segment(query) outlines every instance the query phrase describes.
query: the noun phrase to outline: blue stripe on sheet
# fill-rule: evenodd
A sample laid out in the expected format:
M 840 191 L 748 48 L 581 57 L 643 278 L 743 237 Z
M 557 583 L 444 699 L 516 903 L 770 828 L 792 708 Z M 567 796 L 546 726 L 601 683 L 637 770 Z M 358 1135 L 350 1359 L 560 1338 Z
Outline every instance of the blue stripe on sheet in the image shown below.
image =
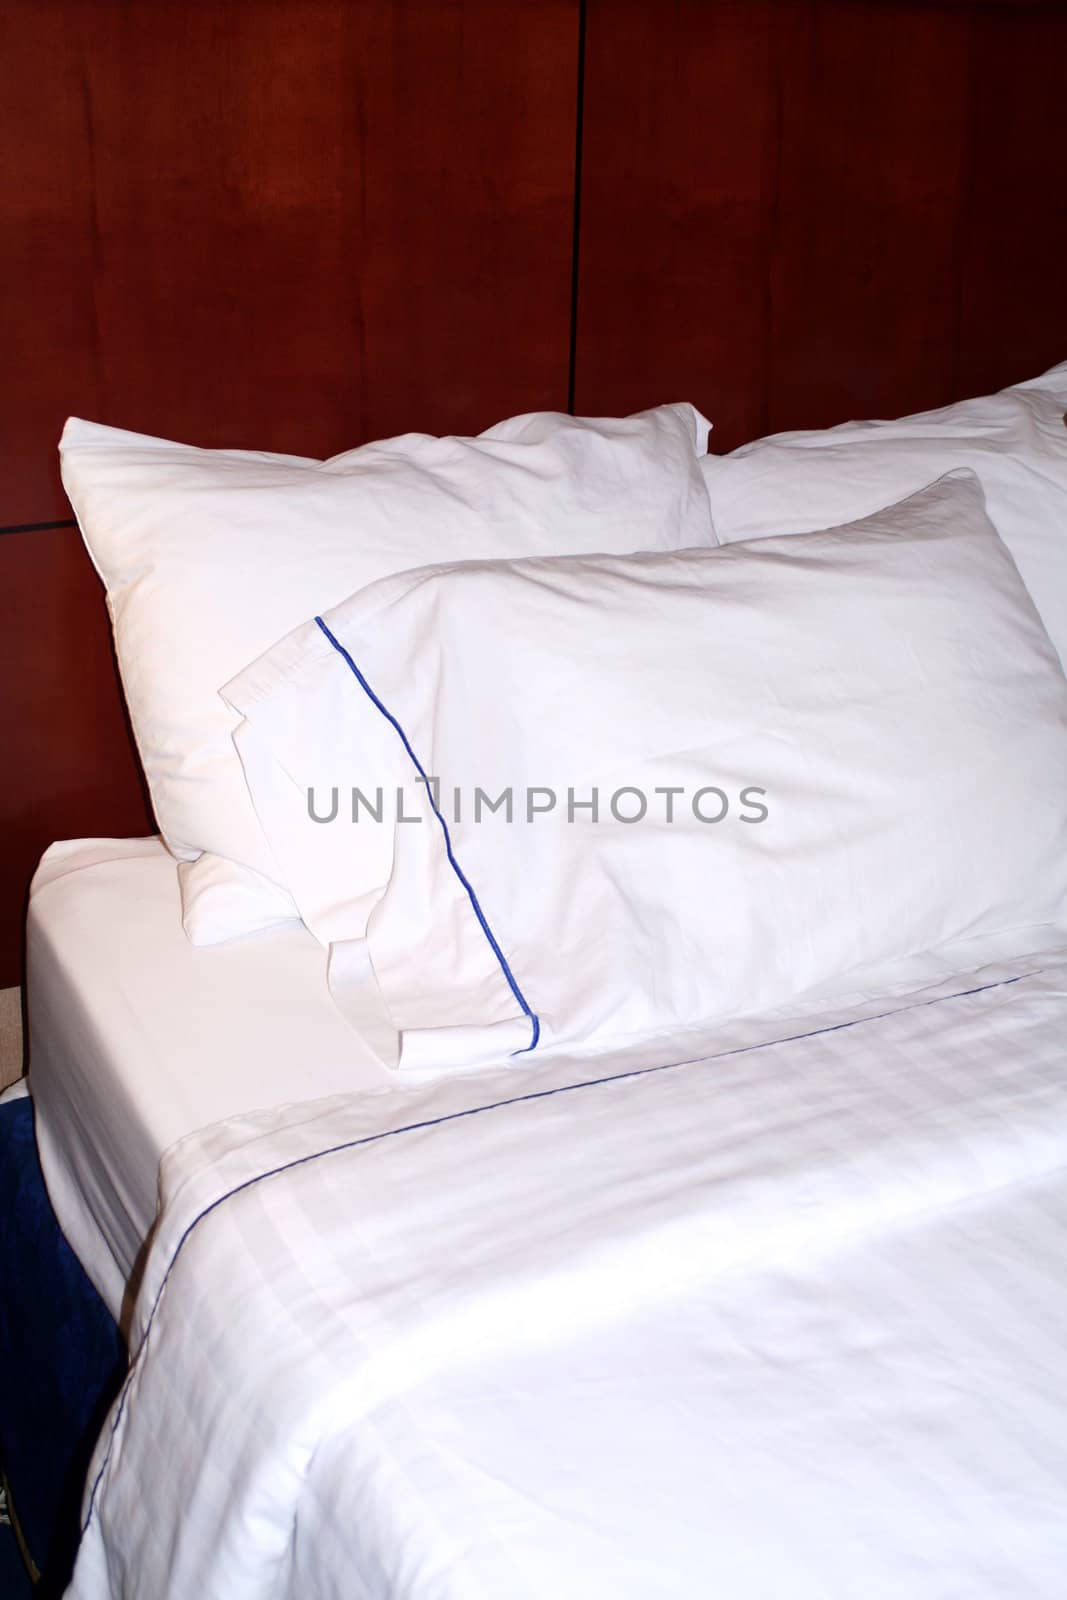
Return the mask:
M 103 1459 L 92 1485 L 82 1529 L 83 1535 L 91 1522 L 98 1488 L 110 1459 L 112 1447 L 123 1414 L 134 1375 L 149 1342 L 159 1304 L 174 1267 L 186 1242 L 202 1221 L 229 1200 L 251 1187 L 285 1172 L 338 1153 L 518 1105 L 684 1068 L 712 1065 L 720 1061 L 883 1020 L 888 1017 L 951 1002 L 1007 987 L 1041 974 L 1045 969 L 1034 969 L 1007 979 L 1002 979 L 873 1014 L 750 1045 L 740 1045 L 712 1056 L 691 1058 L 644 1068 L 637 1068 L 541 1090 L 533 1090 L 477 1106 L 385 1130 L 314 1151 L 252 1176 L 212 1201 L 192 1219 L 179 1238 L 155 1296 L 140 1344 L 132 1360 L 113 1418 Z
M 314 620 L 326 638 L 346 663 L 355 678 L 376 708 L 395 730 L 426 788 L 429 803 L 442 831 L 447 858 L 457 878 L 466 892 L 475 915 L 517 1002 L 531 1023 L 531 1040 L 529 1045 L 512 1054 L 519 1055 L 535 1050 L 540 1038 L 540 1020 L 526 1000 L 503 952 L 489 925 L 473 887 L 456 859 L 448 826 L 436 802 L 429 777 L 414 750 L 401 724 L 376 694 L 346 648 L 335 637 L 321 616 L 316 616 Z

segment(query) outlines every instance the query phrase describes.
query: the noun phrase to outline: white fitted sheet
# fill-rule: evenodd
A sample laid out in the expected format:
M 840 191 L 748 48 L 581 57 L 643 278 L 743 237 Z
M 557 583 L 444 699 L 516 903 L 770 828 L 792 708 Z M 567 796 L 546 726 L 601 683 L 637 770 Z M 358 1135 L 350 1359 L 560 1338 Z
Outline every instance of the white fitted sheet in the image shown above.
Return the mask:
M 163 1151 L 187 1134 L 238 1113 L 332 1094 L 380 1081 L 384 1070 L 337 1010 L 327 990 L 322 948 L 300 924 L 213 949 L 195 949 L 182 933 L 176 864 L 157 839 L 76 841 L 54 845 L 46 854 L 33 884 L 28 921 L 27 989 L 30 1035 L 30 1082 L 45 1180 L 61 1227 L 113 1315 L 119 1319 L 126 1287 L 156 1216 L 159 1159 Z

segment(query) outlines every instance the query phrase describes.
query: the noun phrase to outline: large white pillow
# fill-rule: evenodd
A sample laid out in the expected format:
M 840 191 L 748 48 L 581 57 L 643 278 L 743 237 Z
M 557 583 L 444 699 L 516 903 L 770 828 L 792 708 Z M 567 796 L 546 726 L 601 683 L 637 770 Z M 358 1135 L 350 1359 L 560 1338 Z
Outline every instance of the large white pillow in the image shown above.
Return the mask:
M 542 412 L 510 419 L 471 439 L 410 434 L 322 461 L 243 451 L 209 451 L 70 419 L 60 444 L 63 481 L 92 558 L 106 587 L 123 685 L 157 820 L 168 846 L 182 861 L 202 860 L 182 874 L 186 927 L 195 942 L 214 942 L 296 913 L 249 799 L 231 737 L 236 720 L 217 694 L 223 683 L 297 623 L 378 578 L 437 559 L 675 548 L 714 542 L 698 456 L 706 448 L 708 424 L 691 406 L 679 403 L 623 419 L 583 419 Z
M 333 908 L 333 946 L 363 933 L 382 997 L 402 1040 L 401 1062 L 437 1069 L 552 1045 L 593 1046 L 774 1006 L 853 969 L 925 951 L 951 939 L 1056 919 L 1067 902 L 1067 682 L 1012 559 L 987 518 L 976 478 L 952 474 L 903 503 L 844 529 L 686 553 L 443 565 L 381 581 L 297 631 L 226 689 L 266 751 L 301 709 L 324 741 L 313 780 L 383 791 L 383 822 L 352 821 L 346 793 L 333 822 L 303 823 L 334 848 L 342 879 L 353 833 L 377 827 L 392 861 L 367 923 L 366 901 Z M 477 808 L 476 788 L 494 802 L 510 790 L 514 815 Z M 315 807 L 325 818 L 332 804 L 321 789 Z M 585 807 L 598 790 L 599 820 Z
M 824 528 L 868 515 L 958 467 L 972 468 L 983 484 L 989 516 L 1012 553 L 1064 664 L 1067 657 L 1067 369 L 1067 362 L 1037 378 L 998 393 L 895 421 L 850 422 L 828 430 L 776 434 L 747 445 L 725 457 L 707 456 L 704 463 L 716 532 L 721 543 Z

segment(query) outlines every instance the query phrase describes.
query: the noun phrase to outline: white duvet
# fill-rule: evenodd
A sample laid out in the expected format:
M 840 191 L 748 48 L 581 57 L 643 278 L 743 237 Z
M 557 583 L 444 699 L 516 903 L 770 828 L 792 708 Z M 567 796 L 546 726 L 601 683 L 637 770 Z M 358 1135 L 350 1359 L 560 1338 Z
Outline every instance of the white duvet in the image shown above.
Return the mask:
M 104 1430 L 86 1492 L 87 1525 L 71 1591 L 77 1597 L 479 1600 L 712 1596 L 727 1600 L 1062 1596 L 1067 1578 L 1067 954 L 1019 961 L 904 998 L 774 1027 L 736 1026 L 691 1051 L 542 1066 L 352 1096 L 228 1122 L 179 1144 L 163 1163 L 164 1207 L 139 1306 L 132 1377 Z

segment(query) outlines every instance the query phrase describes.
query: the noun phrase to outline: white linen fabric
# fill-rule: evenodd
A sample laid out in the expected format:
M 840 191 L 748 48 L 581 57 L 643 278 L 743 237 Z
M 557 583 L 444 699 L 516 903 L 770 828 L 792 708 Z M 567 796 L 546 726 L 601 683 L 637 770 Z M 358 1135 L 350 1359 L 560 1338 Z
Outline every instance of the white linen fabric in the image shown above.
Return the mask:
M 826 430 L 780 433 L 744 446 L 725 457 L 707 456 L 703 462 L 717 535 L 723 543 L 809 531 L 857 519 L 900 499 L 956 467 L 972 468 L 982 481 L 990 517 L 1009 547 L 1064 664 L 1067 662 L 1067 361 L 1039 377 L 997 393 L 896 420 L 851 422 Z
M 945 1600 L 1060 1600 L 1067 1557 L 1067 1187 L 1067 1075 L 1063 1072 L 1067 966 L 1043 961 L 977 974 L 888 1009 L 829 1014 L 792 1039 L 736 1023 L 696 1060 L 615 1057 L 576 1077 L 573 1064 L 492 1074 L 234 1121 L 180 1144 L 163 1164 L 164 1208 L 137 1309 L 133 1374 L 102 1434 L 86 1489 L 87 1524 L 71 1589 L 72 1600 L 303 1600 L 643 1599 L 721 1593 L 735 1600 Z
M 31 888 L 27 930 L 27 990 L 31 1086 L 41 1161 L 49 1195 L 61 1228 L 116 1321 L 121 1319 L 128 1284 L 156 1218 L 160 1156 L 179 1138 L 233 1114 L 377 1085 L 386 1070 L 342 1017 L 325 987 L 321 946 L 297 923 L 257 939 L 210 951 L 193 949 L 181 930 L 173 859 L 158 839 L 68 841 L 47 851 Z
M 92 558 L 106 587 L 123 687 L 157 819 L 171 851 L 187 861 L 209 852 L 230 865 L 207 862 L 182 876 L 187 933 L 204 944 L 275 924 L 287 908 L 285 886 L 252 808 L 230 737 L 235 721 L 217 693 L 224 682 L 293 626 L 376 578 L 433 560 L 595 550 L 671 549 L 714 542 L 698 455 L 706 448 L 708 424 L 691 406 L 666 405 L 626 419 L 583 419 L 542 412 L 509 419 L 475 438 L 436 438 L 411 433 L 322 461 L 245 451 L 203 450 L 70 418 L 60 444 L 63 481 Z M 243 874 L 247 881 L 235 891 L 226 880 Z
M 322 948 L 299 923 L 213 952 L 194 949 L 181 931 L 173 860 L 159 839 L 66 841 L 47 850 L 31 887 L 27 932 L 27 986 L 31 1072 L 5 1095 L 23 1094 L 32 1083 L 38 1144 L 49 1195 L 61 1228 L 114 1318 L 122 1321 L 129 1309 L 130 1284 L 157 1216 L 159 1163 L 167 1148 L 192 1133 L 237 1114 L 380 1086 L 391 1079 L 372 1047 L 374 1014 L 342 1016 L 325 986 Z M 857 998 L 882 997 L 940 984 L 959 971 L 1067 945 L 1067 927 L 1052 927 L 951 946 L 933 957 L 862 974 Z
M 300 823 L 319 845 L 333 906 L 300 903 L 310 927 L 335 941 L 365 939 L 405 1066 L 436 1071 L 529 1049 L 603 1043 L 770 1007 L 857 967 L 931 949 L 949 939 L 1057 919 L 1067 904 L 1067 683 L 1010 557 L 985 515 L 978 481 L 963 472 L 861 523 L 821 534 L 662 556 L 582 558 L 435 567 L 382 581 L 289 637 L 224 690 L 236 708 L 290 762 L 294 805 L 332 769 L 403 804 L 383 806 L 387 827 L 340 812 L 332 824 Z M 378 836 L 388 883 L 358 880 L 365 835 Z M 478 813 L 476 792 L 513 796 L 513 815 Z

